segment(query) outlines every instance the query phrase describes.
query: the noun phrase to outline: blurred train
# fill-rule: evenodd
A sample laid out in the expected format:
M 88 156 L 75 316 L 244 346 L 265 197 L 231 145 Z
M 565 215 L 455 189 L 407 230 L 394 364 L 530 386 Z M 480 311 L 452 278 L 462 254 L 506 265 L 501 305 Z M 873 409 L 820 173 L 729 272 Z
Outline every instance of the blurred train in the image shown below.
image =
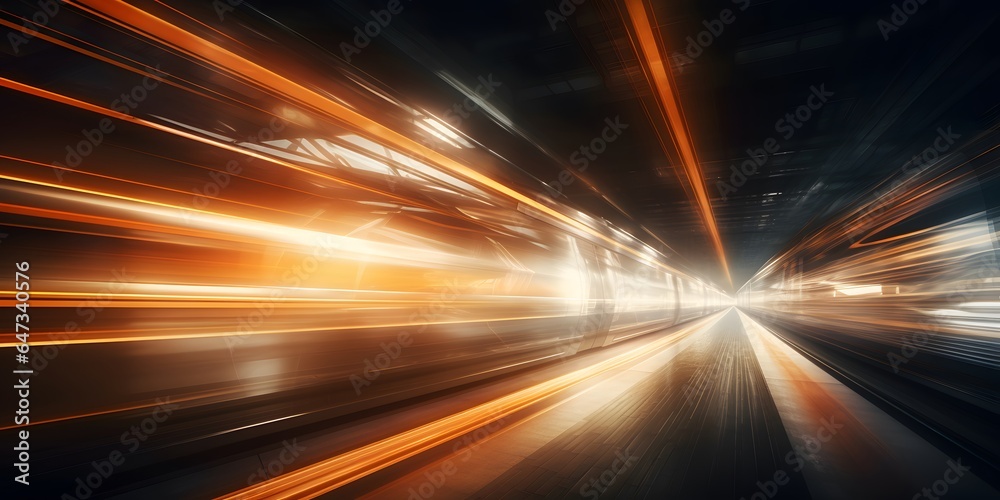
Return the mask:
M 416 398 L 654 332 L 731 306 L 730 297 L 619 228 L 550 199 L 523 194 L 542 189 L 536 179 L 515 178 L 514 169 L 433 115 L 403 104 L 339 62 L 316 73 L 311 84 L 304 69 L 293 80 L 253 71 L 233 58 L 207 57 L 198 65 L 157 46 L 159 71 L 120 65 L 103 69 L 125 83 L 146 76 L 167 82 L 128 117 L 100 107 L 122 93 L 109 77 L 73 87 L 73 100 L 41 91 L 24 97 L 46 129 L 25 144 L 24 158 L 0 157 L 0 196 L 4 201 L 2 251 L 9 262 L 29 261 L 31 281 L 31 421 L 32 481 L 57 494 L 74 491 L 75 479 L 93 473 L 93 462 L 125 449 L 128 459 L 91 496 L 98 499 L 243 457 L 252 460 L 271 444 L 410 398 Z M 80 129 L 91 129 L 103 114 L 115 118 L 115 139 L 72 168 L 52 167 L 52 154 L 80 141 Z M 178 407 L 133 446 L 121 437 L 167 400 Z M 2 348 L 12 357 L 17 340 L 11 331 L 2 334 Z M 96 63 L 83 54 L 74 63 L 81 74 Z M 254 470 L 235 468 L 236 490 Z M 296 55 L 276 44 L 274 52 L 283 63 Z M 15 290 L 6 289 L 1 301 L 13 310 Z
M 251 450 L 277 433 L 482 379 L 653 332 L 720 310 L 732 302 L 721 290 L 670 265 L 650 247 L 606 222 L 542 198 L 539 202 L 585 225 L 570 227 L 533 207 L 467 182 L 357 135 L 346 134 L 325 139 L 278 139 L 243 145 L 265 157 L 335 171 L 333 176 L 290 175 L 259 159 L 245 162 L 232 187 L 203 210 L 185 209 L 191 202 L 169 191 L 169 182 L 187 186 L 226 164 L 225 156 L 208 148 L 187 153 L 210 160 L 180 164 L 163 190 L 148 195 L 178 208 L 163 209 L 135 200 L 106 201 L 117 186 L 108 184 L 68 198 L 53 186 L 21 187 L 5 180 L 0 189 L 11 202 L 34 210 L 7 214 L 18 226 L 18 250 L 30 257 L 33 289 L 38 313 L 33 319 L 32 426 L 42 426 L 37 441 L 40 482 L 69 489 L 75 469 L 85 474 L 92 460 L 121 447 L 120 432 L 166 398 L 180 405 L 123 467 L 138 471 L 114 480 L 122 486 L 152 472 L 163 455 L 191 457 L 230 446 Z M 74 213 L 69 221 L 37 214 Z
M 984 478 L 1000 476 L 1000 435 L 995 431 L 1000 412 L 1000 300 L 1000 242 L 997 231 L 1000 211 L 988 204 L 997 184 L 996 136 L 980 136 L 960 153 L 946 156 L 933 166 L 911 174 L 903 172 L 860 194 L 827 218 L 819 220 L 753 276 L 737 294 L 738 308 L 762 321 L 783 340 L 818 363 L 832 375 L 934 443 L 947 455 L 966 457 Z
M 574 213 L 600 234 L 649 254 L 645 261 L 516 204 L 438 173 L 439 181 L 416 175 L 430 167 L 407 170 L 413 159 L 392 165 L 399 176 L 390 197 L 360 190 L 339 190 L 335 199 L 307 200 L 324 212 L 297 230 L 247 220 L 228 233 L 238 240 L 252 234 L 252 241 L 224 241 L 225 230 L 212 232 L 213 240 L 129 240 L 127 251 L 100 248 L 102 242 L 70 233 L 47 234 L 47 239 L 66 239 L 66 245 L 49 245 L 30 260 L 42 284 L 73 262 L 77 272 L 94 272 L 94 281 L 76 279 L 69 287 L 78 296 L 93 295 L 80 303 L 37 299 L 55 309 L 37 319 L 51 332 L 37 332 L 36 338 L 71 344 L 50 362 L 36 358 L 36 369 L 45 370 L 39 381 L 59 387 L 102 387 L 82 401 L 61 401 L 53 409 L 38 409 L 42 420 L 136 404 L 136 395 L 231 399 L 329 383 L 345 384 L 391 343 L 406 343 L 388 366 L 378 367 L 383 380 L 397 376 L 428 388 L 457 383 L 516 365 L 556 358 L 661 329 L 719 310 L 728 300 L 720 290 L 659 262 L 653 250 L 607 223 Z M 219 215 L 185 214 L 191 227 L 217 226 Z M 365 385 L 362 398 L 377 394 L 382 380 Z M 313 143 L 347 156 L 330 141 L 320 140 Z M 352 136 L 349 141 L 374 148 L 374 144 Z M 87 370 L 87 366 L 116 366 L 114 370 Z M 97 250 L 80 255 L 81 242 Z M 76 328 L 58 331 L 69 320 Z

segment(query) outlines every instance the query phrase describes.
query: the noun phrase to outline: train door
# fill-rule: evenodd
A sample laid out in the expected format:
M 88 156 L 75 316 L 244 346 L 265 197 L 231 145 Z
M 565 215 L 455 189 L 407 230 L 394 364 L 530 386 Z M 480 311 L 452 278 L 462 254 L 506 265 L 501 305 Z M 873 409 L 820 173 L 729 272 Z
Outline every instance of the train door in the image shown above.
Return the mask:
M 580 248 L 585 264 L 589 285 L 587 309 L 580 327 L 583 331 L 583 339 L 578 350 L 580 351 L 594 347 L 604 346 L 614 314 L 615 303 L 614 288 L 614 280 L 607 277 L 606 267 L 603 263 L 606 250 L 589 244 L 581 243 Z
M 675 292 L 675 318 L 676 316 L 675 325 L 685 321 L 686 321 L 685 312 L 685 302 L 687 299 L 688 291 L 685 287 L 685 284 L 677 275 L 672 276 Z
M 669 273 L 665 273 L 664 278 L 665 288 L 664 307 L 666 311 L 667 320 L 669 325 L 676 325 L 679 321 L 679 291 L 675 276 Z

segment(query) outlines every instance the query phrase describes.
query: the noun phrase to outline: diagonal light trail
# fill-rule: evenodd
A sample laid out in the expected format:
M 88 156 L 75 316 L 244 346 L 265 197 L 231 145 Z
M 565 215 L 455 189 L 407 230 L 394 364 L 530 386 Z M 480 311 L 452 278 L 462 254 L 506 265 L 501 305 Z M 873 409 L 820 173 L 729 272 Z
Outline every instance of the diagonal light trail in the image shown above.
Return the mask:
M 707 330 L 728 313 L 728 309 L 722 312 L 714 314 L 690 323 L 671 335 L 596 364 L 538 384 L 371 444 L 330 458 L 218 498 L 236 500 L 314 498 L 449 441 L 489 423 L 534 405 L 584 381 L 633 364 L 682 340 L 693 333 Z
M 715 249 L 727 280 L 732 288 L 732 281 L 724 249 L 705 184 L 704 178 L 679 100 L 671 81 L 667 65 L 657 43 L 654 30 L 642 0 L 626 0 L 626 8 L 632 27 L 633 44 L 640 59 L 644 62 L 644 73 L 657 98 L 660 113 L 674 137 L 674 144 L 681 158 L 685 173 L 711 241 Z M 661 144 L 666 147 L 665 142 L 661 139 Z
M 67 3 L 118 26 L 164 45 L 179 53 L 217 69 L 222 72 L 257 86 L 289 102 L 293 102 L 309 110 L 328 117 L 366 136 L 427 161 L 449 172 L 540 212 L 570 227 L 588 234 L 641 260 L 646 260 L 648 256 L 595 230 L 590 226 L 536 201 L 531 197 L 417 141 L 345 105 L 331 99 L 286 77 L 166 21 L 144 10 L 120 1 L 72 0 Z M 672 273 L 678 272 L 656 259 L 653 264 Z M 11 89 L 20 84 L 9 82 Z M 128 116 L 122 119 L 136 120 Z

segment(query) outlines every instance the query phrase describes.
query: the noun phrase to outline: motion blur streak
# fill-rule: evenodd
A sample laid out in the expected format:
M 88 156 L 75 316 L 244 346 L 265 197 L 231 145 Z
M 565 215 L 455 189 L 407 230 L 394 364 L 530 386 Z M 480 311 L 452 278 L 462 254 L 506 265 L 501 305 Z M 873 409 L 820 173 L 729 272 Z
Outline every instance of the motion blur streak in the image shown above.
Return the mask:
M 253 0 L 17 0 L 0 6 L 0 102 L 8 109 L 0 163 L 0 306 L 9 320 L 0 331 L 0 349 L 19 382 L 17 417 L 0 424 L 4 437 L 30 429 L 31 487 L 10 498 L 151 498 L 478 497 L 811 498 L 909 498 L 939 477 L 947 460 L 974 470 L 949 486 L 949 498 L 990 498 L 1000 486 L 1000 285 L 998 77 L 996 15 L 931 2 L 883 41 L 876 8 L 860 0 L 809 5 L 794 0 L 697 2 L 619 0 L 472 3 Z M 779 146 L 751 176 L 738 163 L 768 136 Z M 709 187 L 728 180 L 740 189 L 715 199 Z
M 693 139 L 686 123 L 680 103 L 670 79 L 670 71 L 664 57 L 661 53 L 654 28 L 650 20 L 643 0 L 626 0 L 625 5 L 633 29 L 638 52 L 644 60 L 643 68 L 649 84 L 658 96 L 659 113 L 665 120 L 674 139 L 673 143 L 680 155 L 689 186 L 701 213 L 704 224 L 716 251 L 725 276 L 732 287 L 732 280 L 724 248 L 705 183 L 705 177 L 697 157 Z M 666 142 L 661 139 L 661 143 L 666 147 Z
M 161 451 L 193 458 L 235 446 L 229 457 L 237 464 L 279 433 L 306 429 L 377 408 L 563 360 L 604 347 L 640 347 L 620 359 L 547 382 L 412 431 L 385 443 L 352 451 L 349 469 L 334 469 L 345 460 L 329 449 L 308 476 L 313 493 L 394 463 L 479 422 L 487 412 L 510 412 L 666 346 L 637 338 L 679 325 L 686 332 L 735 301 L 694 271 L 606 221 L 561 203 L 534 199 L 541 189 L 499 167 L 484 148 L 468 147 L 450 157 L 421 142 L 439 144 L 441 125 L 379 84 L 333 62 L 312 70 L 260 47 L 246 45 L 170 7 L 153 2 L 141 4 L 156 14 L 119 2 L 67 2 L 56 21 L 30 43 L 104 75 L 94 87 L 74 87 L 14 71 L 0 75 L 0 93 L 18 96 L 53 125 L 53 131 L 0 155 L 0 194 L 5 226 L 19 230 L 18 248 L 30 255 L 32 394 L 81 394 L 87 397 L 37 398 L 31 405 L 32 452 L 39 455 L 39 490 L 56 495 L 74 489 L 74 477 L 86 477 L 95 458 L 119 449 L 117 437 L 167 397 L 181 407 L 142 441 L 141 448 L 96 496 L 134 488 L 151 466 L 164 473 Z M 0 348 L 10 351 L 21 342 L 13 331 L 0 332 Z M 4 286 L 0 306 L 13 308 L 18 291 Z M 250 484 L 241 481 L 216 485 L 216 494 Z M 81 449 L 79 436 L 102 436 Z
M 995 131 L 964 143 L 961 154 L 950 155 L 933 167 L 892 177 L 863 194 L 822 226 L 806 234 L 766 264 L 740 290 L 737 297 L 740 308 L 769 326 L 779 338 L 804 352 L 864 395 L 886 402 L 912 424 L 937 435 L 948 445 L 995 472 L 1000 461 L 1000 442 L 994 429 L 997 407 L 995 380 L 1000 367 L 1000 272 L 995 211 L 983 210 L 978 193 L 982 179 L 995 174 L 998 159 Z
M 894 228 L 979 186 L 971 175 L 953 169 L 942 174 L 913 179 L 878 199 L 862 204 L 767 264 L 739 293 L 740 304 L 784 317 L 795 317 L 814 325 L 851 324 L 861 332 L 914 331 L 925 325 L 936 333 L 1000 338 L 1000 324 L 998 320 L 1000 285 L 996 281 L 995 235 L 985 212 L 974 213 L 961 218 L 914 230 L 900 231 Z M 844 239 L 844 231 L 855 235 L 859 240 L 851 242 Z
M 690 324 L 669 337 L 650 343 L 594 365 L 545 382 L 384 440 L 284 475 L 279 478 L 220 498 L 227 499 L 295 498 L 314 497 L 335 489 L 343 485 L 453 439 L 508 415 L 542 401 L 551 396 L 572 386 L 620 367 L 633 364 L 640 360 L 679 342 L 692 333 L 710 327 L 724 316 L 724 312 Z
M 246 79 L 302 105 L 325 114 L 388 144 L 431 161 L 435 164 L 497 191 L 576 228 L 593 233 L 588 227 L 547 206 L 538 203 L 533 199 L 498 182 L 359 113 L 333 101 L 288 79 L 205 40 L 197 37 L 148 13 L 120 1 L 104 2 L 89 2 L 85 0 L 79 3 L 101 14 L 105 19 L 154 39 L 163 41 L 173 48 L 232 74 Z M 594 234 L 606 242 L 638 257 L 644 256 L 640 253 L 600 234 Z

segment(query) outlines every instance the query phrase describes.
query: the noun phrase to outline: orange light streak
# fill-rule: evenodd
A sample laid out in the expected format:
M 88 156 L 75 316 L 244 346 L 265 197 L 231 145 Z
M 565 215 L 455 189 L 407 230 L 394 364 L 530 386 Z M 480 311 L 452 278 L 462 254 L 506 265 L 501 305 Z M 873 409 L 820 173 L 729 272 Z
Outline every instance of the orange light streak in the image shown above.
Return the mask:
M 708 328 L 728 313 L 729 309 L 692 323 L 670 336 L 636 348 L 613 358 L 530 387 L 346 453 L 319 462 L 218 498 L 230 500 L 313 498 L 323 494 L 461 436 L 495 420 L 512 414 L 544 400 L 584 381 L 637 362 L 643 358 L 679 342 L 696 331 Z
M 658 96 L 659 108 L 662 115 L 676 139 L 674 143 L 681 157 L 685 172 L 710 239 L 715 249 L 729 285 L 733 286 L 724 248 L 714 215 L 704 178 L 679 100 L 672 85 L 666 63 L 659 50 L 653 28 L 642 0 L 627 0 L 626 6 L 634 31 L 639 50 L 639 55 L 645 59 L 647 80 Z
M 259 86 L 315 112 L 332 118 L 367 136 L 388 144 L 401 151 L 408 152 L 433 164 L 542 212 L 572 227 L 585 232 L 628 254 L 644 259 L 644 254 L 596 231 L 588 226 L 549 207 L 483 174 L 344 105 L 327 98 L 310 89 L 138 8 L 120 1 L 81 0 L 66 2 L 80 7 L 111 22 L 159 41 L 185 54 Z M 657 261 L 656 266 L 675 272 L 677 271 Z

